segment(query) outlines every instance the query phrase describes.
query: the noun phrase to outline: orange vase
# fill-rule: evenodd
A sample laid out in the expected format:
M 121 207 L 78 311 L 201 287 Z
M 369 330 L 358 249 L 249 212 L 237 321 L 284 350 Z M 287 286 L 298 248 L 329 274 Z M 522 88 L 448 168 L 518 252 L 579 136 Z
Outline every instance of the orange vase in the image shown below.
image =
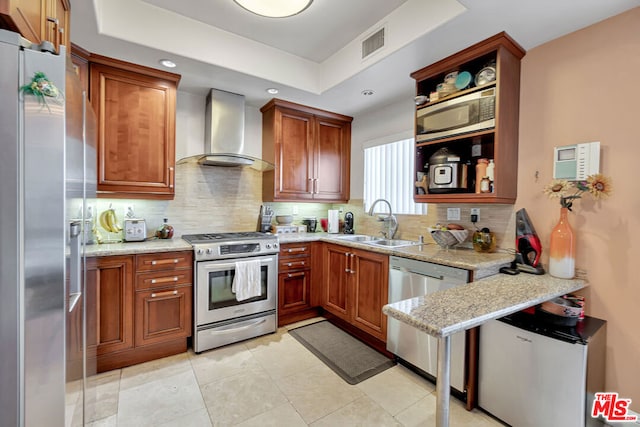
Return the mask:
M 559 221 L 552 231 L 550 241 L 549 274 L 555 277 L 566 279 L 570 279 L 574 277 L 575 273 L 575 238 L 574 233 L 568 221 L 568 208 L 561 208 Z

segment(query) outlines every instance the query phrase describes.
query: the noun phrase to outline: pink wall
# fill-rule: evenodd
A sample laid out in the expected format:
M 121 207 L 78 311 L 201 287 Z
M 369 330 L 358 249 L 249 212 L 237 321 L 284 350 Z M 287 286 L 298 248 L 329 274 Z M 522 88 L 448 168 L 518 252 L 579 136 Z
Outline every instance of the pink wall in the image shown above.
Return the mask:
M 612 178 L 614 193 L 607 201 L 595 202 L 589 197 L 577 201 L 569 219 L 578 238 L 576 268 L 586 270 L 590 286 L 580 293 L 586 296 L 587 314 L 607 320 L 606 388 L 632 400 L 632 409 L 640 413 L 640 252 L 640 186 L 634 181 L 640 177 L 640 7 L 529 50 L 523 59 L 521 89 L 518 197 L 515 208 L 526 208 L 542 241 L 543 248 L 548 248 L 550 231 L 559 218 L 559 202 L 548 200 L 541 190 L 552 178 L 553 147 L 582 142 L 601 141 L 601 172 Z

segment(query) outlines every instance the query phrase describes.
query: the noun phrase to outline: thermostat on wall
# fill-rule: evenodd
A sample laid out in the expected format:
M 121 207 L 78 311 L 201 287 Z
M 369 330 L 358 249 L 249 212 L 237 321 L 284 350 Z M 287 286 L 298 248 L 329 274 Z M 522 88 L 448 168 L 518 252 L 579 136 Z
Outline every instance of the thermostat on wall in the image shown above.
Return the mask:
M 590 175 L 599 173 L 600 147 L 600 141 L 584 143 L 557 147 L 554 148 L 554 154 L 553 179 L 579 180 L 584 180 Z

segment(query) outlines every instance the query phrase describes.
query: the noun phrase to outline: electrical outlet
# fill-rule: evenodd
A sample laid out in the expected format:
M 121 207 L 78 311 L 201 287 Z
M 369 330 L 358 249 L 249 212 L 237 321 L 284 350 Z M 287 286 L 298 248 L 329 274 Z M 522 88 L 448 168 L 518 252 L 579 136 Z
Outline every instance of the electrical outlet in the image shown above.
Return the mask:
M 460 208 L 447 208 L 447 220 L 460 220 Z
M 480 221 L 480 208 L 471 208 L 470 211 L 470 215 L 475 215 L 476 222 L 479 221 Z
M 127 204 L 125 208 L 125 217 L 130 218 L 134 217 L 135 215 L 134 205 L 132 204 Z
M 298 215 L 299 213 L 298 207 L 297 205 L 293 205 L 292 210 L 292 214 L 294 215 Z

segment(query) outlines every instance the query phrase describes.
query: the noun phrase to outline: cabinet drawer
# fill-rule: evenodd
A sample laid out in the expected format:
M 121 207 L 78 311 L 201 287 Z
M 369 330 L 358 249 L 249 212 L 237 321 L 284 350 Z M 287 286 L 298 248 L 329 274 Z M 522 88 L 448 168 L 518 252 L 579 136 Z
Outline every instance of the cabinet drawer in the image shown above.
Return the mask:
M 170 286 L 189 285 L 193 283 L 193 273 L 191 269 L 186 269 L 182 270 L 168 271 L 158 272 L 140 273 L 136 275 L 136 290 L 158 288 Z
M 302 243 L 298 244 L 286 244 L 281 246 L 280 255 L 280 259 L 286 259 L 291 257 L 304 255 L 309 256 L 311 251 L 311 247 L 310 243 Z
M 155 254 L 142 254 L 136 256 L 136 271 L 155 271 L 179 268 L 192 268 L 192 251 L 182 251 L 180 252 L 154 253 Z
M 301 270 L 310 268 L 310 257 L 307 256 L 303 257 L 283 259 L 279 259 L 279 273 L 290 271 Z

